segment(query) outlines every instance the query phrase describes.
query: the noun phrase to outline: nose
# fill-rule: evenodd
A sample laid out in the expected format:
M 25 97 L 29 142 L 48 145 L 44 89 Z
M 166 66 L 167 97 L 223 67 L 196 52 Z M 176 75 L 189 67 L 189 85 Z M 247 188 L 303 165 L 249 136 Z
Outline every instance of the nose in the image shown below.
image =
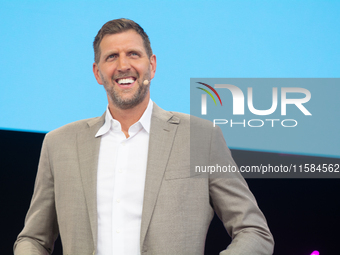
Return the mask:
M 118 61 L 118 65 L 117 70 L 121 72 L 124 72 L 130 70 L 130 66 L 129 59 L 125 56 L 120 56 Z

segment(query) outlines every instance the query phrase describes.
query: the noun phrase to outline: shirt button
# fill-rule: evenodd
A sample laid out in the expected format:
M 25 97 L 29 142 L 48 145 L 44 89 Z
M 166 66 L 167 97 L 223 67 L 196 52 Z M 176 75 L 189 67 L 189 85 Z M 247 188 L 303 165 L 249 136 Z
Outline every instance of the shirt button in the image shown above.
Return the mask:
M 122 173 L 124 171 L 121 169 L 119 169 L 119 173 Z
M 120 199 L 116 199 L 116 202 L 119 203 L 120 203 Z
M 120 233 L 120 229 L 118 229 L 117 228 L 116 233 Z

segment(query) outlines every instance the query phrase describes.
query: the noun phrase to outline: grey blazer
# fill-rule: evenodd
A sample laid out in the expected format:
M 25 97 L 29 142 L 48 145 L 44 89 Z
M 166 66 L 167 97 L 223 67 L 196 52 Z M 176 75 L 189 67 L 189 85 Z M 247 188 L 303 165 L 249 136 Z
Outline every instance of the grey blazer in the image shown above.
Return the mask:
M 206 235 L 215 210 L 232 239 L 232 243 L 220 254 L 244 255 L 273 254 L 273 239 L 265 219 L 245 181 L 238 173 L 228 173 L 219 178 L 209 178 L 190 175 L 190 164 L 205 165 L 224 165 L 235 164 L 225 143 L 221 130 L 213 127 L 211 123 L 183 114 L 164 111 L 154 104 L 151 124 L 147 170 L 145 184 L 140 243 L 141 254 L 170 255 L 196 255 L 203 254 Z M 51 254 L 55 240 L 60 233 L 64 255 L 90 255 L 95 254 L 97 242 L 97 226 L 96 189 L 98 156 L 100 141 L 95 135 L 104 122 L 105 114 L 100 117 L 71 123 L 47 134 L 43 144 L 34 191 L 30 207 L 25 220 L 25 225 L 14 246 L 15 255 Z M 190 139 L 190 125 L 195 129 L 196 135 Z

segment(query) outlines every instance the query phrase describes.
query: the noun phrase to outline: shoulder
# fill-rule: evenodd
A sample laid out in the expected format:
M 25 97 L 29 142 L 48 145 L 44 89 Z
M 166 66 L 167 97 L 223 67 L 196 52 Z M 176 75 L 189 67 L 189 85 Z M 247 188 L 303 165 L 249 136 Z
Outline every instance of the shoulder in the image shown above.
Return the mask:
M 92 129 L 99 130 L 99 129 L 104 123 L 105 118 L 104 115 L 103 116 L 76 121 L 65 125 L 47 133 L 45 139 L 67 139 L 75 136 L 79 133 L 85 132 L 90 130 Z
M 213 123 L 211 121 L 203 119 L 200 118 L 195 116 L 183 113 L 177 112 L 171 112 L 173 115 L 174 116 L 179 119 L 179 124 L 184 126 L 187 127 L 187 126 L 191 128 L 192 129 L 205 129 L 205 130 L 214 128 L 213 127 Z
M 164 110 L 156 105 L 155 103 L 154 105 L 154 117 L 161 119 L 165 121 L 172 122 L 178 124 L 183 127 L 193 127 L 198 128 L 209 129 L 213 128 L 213 124 L 211 121 L 207 120 L 191 115 L 179 112 L 168 111 Z
M 190 126 L 196 127 L 209 128 L 213 127 L 213 123 L 211 121 L 207 120 L 191 115 L 183 113 L 175 112 L 171 112 L 175 115 L 174 116 L 178 117 L 181 121 L 182 122 L 186 124 L 189 123 Z

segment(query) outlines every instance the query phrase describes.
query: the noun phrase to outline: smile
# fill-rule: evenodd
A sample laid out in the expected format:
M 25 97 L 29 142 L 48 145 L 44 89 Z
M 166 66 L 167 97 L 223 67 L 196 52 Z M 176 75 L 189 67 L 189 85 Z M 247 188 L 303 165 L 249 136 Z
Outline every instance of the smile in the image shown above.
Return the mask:
M 120 85 L 129 85 L 133 83 L 135 83 L 133 82 L 137 79 L 133 77 L 124 77 L 126 78 L 122 78 L 116 79 L 116 82 Z

